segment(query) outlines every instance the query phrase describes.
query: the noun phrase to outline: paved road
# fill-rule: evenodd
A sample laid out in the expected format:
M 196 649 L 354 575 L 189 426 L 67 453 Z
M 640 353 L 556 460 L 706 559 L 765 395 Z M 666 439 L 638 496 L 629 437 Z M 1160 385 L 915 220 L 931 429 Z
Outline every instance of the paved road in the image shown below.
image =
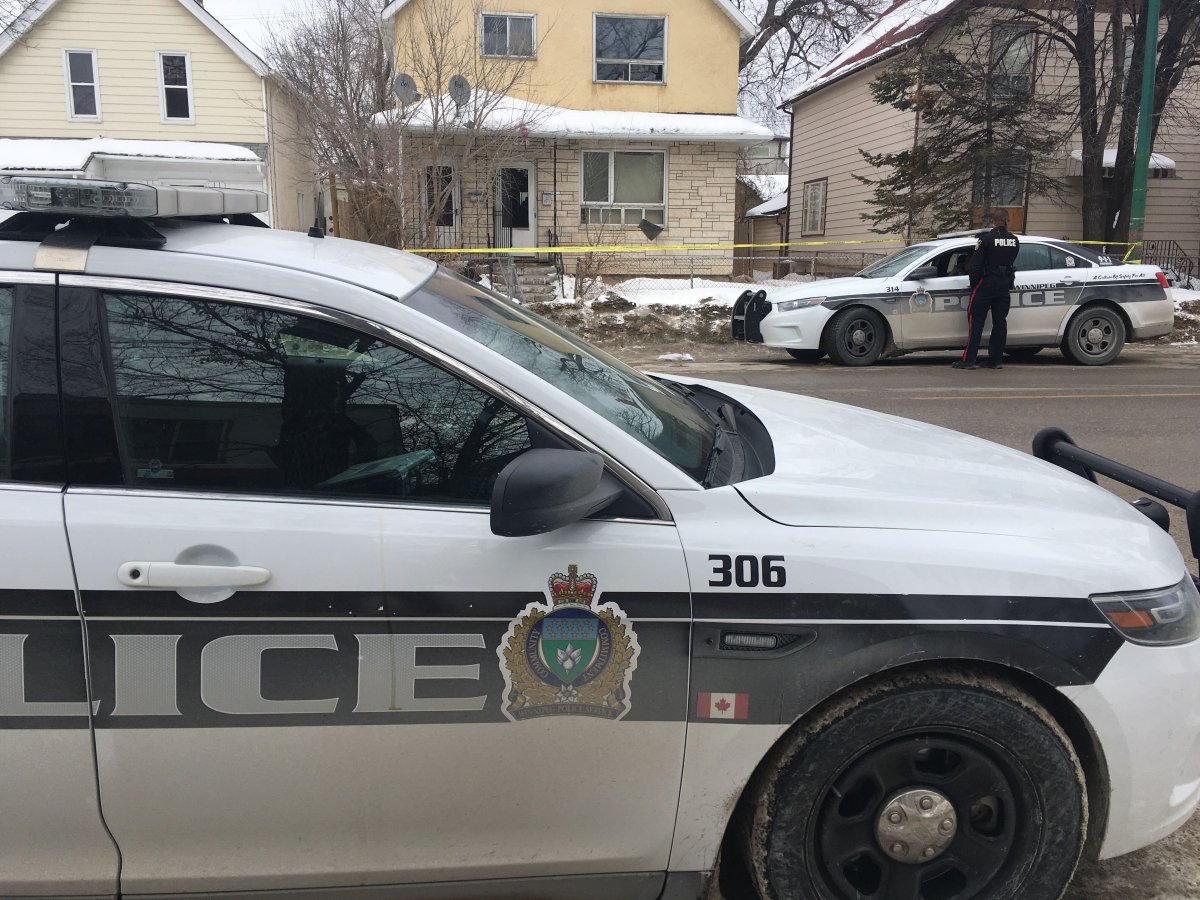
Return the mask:
M 1200 489 L 1200 349 L 1163 347 L 1129 348 L 1118 363 L 1101 369 L 1071 366 L 1058 353 L 1046 351 L 1028 362 L 1007 364 L 1003 370 L 956 371 L 948 367 L 954 355 L 933 353 L 914 354 L 864 369 L 794 363 L 783 351 L 744 347 L 694 350 L 695 363 L 668 363 L 635 353 L 621 354 L 641 368 L 675 372 L 685 370 L 697 376 L 797 392 L 950 427 L 1027 451 L 1035 431 L 1048 425 L 1064 428 L 1079 444 L 1190 488 Z M 1067 900 L 1177 900 L 1200 897 L 1200 814 L 1175 835 L 1147 849 L 1108 862 L 1086 864 L 1077 875 Z M 1173 510 L 1173 535 L 1184 550 L 1185 537 L 1181 511 Z M 1116 486 L 1129 499 L 1138 495 Z

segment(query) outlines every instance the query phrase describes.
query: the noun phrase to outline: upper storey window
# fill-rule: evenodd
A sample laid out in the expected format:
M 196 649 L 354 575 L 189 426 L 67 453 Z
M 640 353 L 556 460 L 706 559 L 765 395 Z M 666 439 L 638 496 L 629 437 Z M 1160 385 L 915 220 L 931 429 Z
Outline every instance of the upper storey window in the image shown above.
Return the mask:
M 535 16 L 528 15 L 493 14 L 488 13 L 481 16 L 482 55 L 496 57 L 531 58 L 535 57 Z
M 601 82 L 624 82 L 665 83 L 666 17 L 595 15 L 594 20 L 595 80 Z
M 64 50 L 64 62 L 66 71 L 69 118 L 73 120 L 84 119 L 100 119 L 96 57 L 95 50 Z

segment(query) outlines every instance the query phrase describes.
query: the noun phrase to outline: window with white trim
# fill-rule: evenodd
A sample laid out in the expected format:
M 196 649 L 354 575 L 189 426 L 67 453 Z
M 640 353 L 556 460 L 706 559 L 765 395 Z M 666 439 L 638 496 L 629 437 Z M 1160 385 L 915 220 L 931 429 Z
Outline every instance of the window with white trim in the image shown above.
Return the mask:
M 581 223 L 637 226 L 643 218 L 657 225 L 665 225 L 665 199 L 666 153 L 659 150 L 637 151 L 599 151 L 585 150 L 583 154 L 581 180 Z
M 189 53 L 158 53 L 160 85 L 162 94 L 163 120 L 170 122 L 190 122 L 194 120 L 194 112 Z
M 484 13 L 481 17 L 481 47 L 483 56 L 519 58 L 535 58 L 535 19 L 534 15 Z
M 824 233 L 828 180 L 822 179 L 805 183 L 803 187 L 802 199 L 801 232 L 804 235 Z
M 595 78 L 597 82 L 620 82 L 665 83 L 666 17 L 595 15 L 594 20 Z
M 100 115 L 96 58 L 95 50 L 64 50 L 64 57 L 67 85 L 69 119 L 98 119 Z

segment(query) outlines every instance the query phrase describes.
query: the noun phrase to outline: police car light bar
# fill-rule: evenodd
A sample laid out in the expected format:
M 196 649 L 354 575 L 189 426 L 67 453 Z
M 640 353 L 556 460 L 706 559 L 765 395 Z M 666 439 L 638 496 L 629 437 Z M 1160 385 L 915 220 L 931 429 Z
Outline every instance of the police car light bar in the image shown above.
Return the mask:
M 220 188 L 158 186 L 138 183 L 29 176 L 2 176 L 0 180 L 0 209 L 8 210 L 68 214 L 78 216 L 156 218 L 195 216 L 219 216 L 267 212 L 267 195 L 257 191 Z

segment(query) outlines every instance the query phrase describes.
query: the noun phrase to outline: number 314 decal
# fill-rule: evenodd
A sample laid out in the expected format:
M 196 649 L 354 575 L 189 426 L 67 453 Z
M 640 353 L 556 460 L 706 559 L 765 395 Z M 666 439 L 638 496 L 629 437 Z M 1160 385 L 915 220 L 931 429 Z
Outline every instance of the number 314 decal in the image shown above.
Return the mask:
M 760 558 L 752 555 L 741 555 L 734 557 L 726 555 L 710 555 L 709 560 L 713 567 L 709 587 L 729 587 L 733 585 L 746 588 L 762 586 L 782 589 L 786 584 L 786 573 L 783 556 L 767 555 Z

